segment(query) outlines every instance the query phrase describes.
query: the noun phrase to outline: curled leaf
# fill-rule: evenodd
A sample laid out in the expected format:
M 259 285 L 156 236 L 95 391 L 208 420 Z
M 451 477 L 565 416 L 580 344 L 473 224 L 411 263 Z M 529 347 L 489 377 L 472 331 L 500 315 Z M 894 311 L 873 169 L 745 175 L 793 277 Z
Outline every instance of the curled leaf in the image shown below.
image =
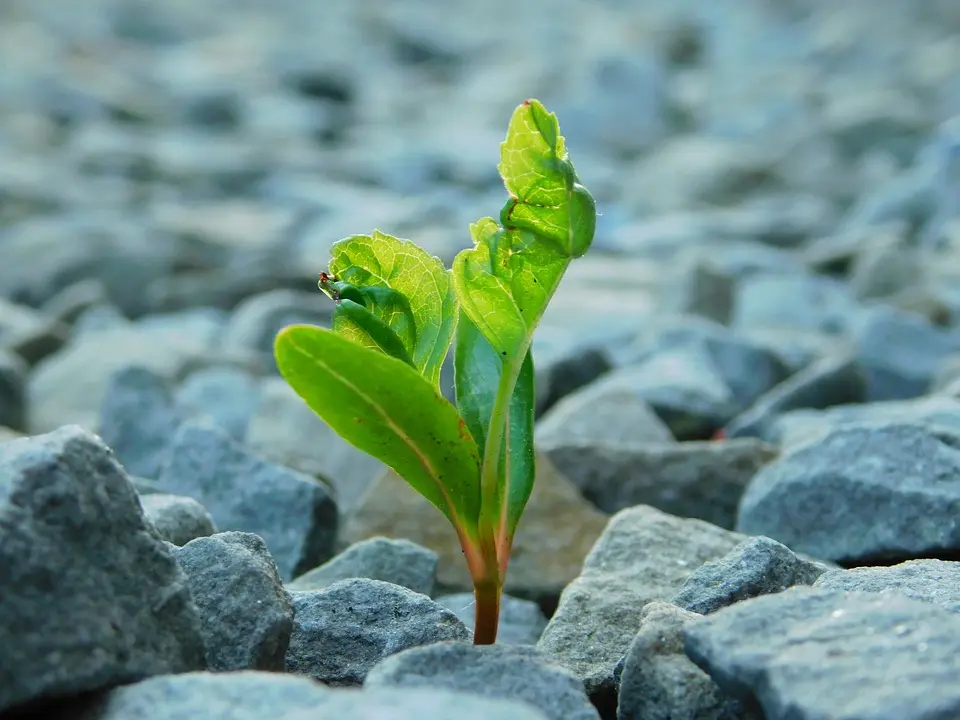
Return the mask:
M 511 196 L 501 212 L 500 223 L 486 217 L 471 228 L 474 246 L 458 254 L 452 270 L 454 287 L 462 309 L 503 358 L 525 353 L 533 333 L 570 261 L 586 252 L 593 240 L 595 228 L 595 206 L 589 192 L 582 186 L 568 157 L 556 117 L 533 99 L 517 108 L 511 120 L 506 139 L 502 144 L 500 169 L 505 185 Z
M 364 305 L 388 325 L 403 343 L 414 366 L 431 385 L 439 387 L 440 370 L 452 340 L 457 316 L 457 301 L 451 284 L 450 275 L 441 261 L 409 241 L 400 239 L 375 230 L 371 235 L 354 235 L 333 244 L 329 272 L 336 280 L 366 293 Z

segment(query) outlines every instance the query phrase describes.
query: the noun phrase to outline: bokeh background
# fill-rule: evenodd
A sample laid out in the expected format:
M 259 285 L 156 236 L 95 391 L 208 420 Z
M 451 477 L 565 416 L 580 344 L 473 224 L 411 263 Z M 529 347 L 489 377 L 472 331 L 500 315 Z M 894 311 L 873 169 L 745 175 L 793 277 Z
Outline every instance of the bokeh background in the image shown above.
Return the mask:
M 325 322 L 331 307 L 315 288 L 332 241 L 376 228 L 415 240 L 447 260 L 469 243 L 468 223 L 499 211 L 505 196 L 496 170 L 498 147 L 513 107 L 535 96 L 557 113 L 580 177 L 597 199 L 600 217 L 594 250 L 573 266 L 545 320 L 536 347 L 543 358 L 562 355 L 575 345 L 623 343 L 671 312 L 701 315 L 796 354 L 854 337 L 860 311 L 878 301 L 914 313 L 924 332 L 943 329 L 936 358 L 909 332 L 891 341 L 899 353 L 916 351 L 925 384 L 958 346 L 952 330 L 960 303 L 954 240 L 960 195 L 960 127 L 949 119 L 960 110 L 960 4 L 952 0 L 566 0 L 406 1 L 379 0 L 166 0 L 4 0 L 0 9 L 0 342 L 5 348 L 0 422 L 15 431 L 42 432 L 73 421 L 95 429 L 108 378 L 124 367 L 142 364 L 181 383 L 200 367 L 240 367 L 251 380 L 182 390 L 195 407 L 221 407 L 240 435 L 260 396 L 256 379 L 274 373 L 270 349 L 275 330 L 293 321 Z

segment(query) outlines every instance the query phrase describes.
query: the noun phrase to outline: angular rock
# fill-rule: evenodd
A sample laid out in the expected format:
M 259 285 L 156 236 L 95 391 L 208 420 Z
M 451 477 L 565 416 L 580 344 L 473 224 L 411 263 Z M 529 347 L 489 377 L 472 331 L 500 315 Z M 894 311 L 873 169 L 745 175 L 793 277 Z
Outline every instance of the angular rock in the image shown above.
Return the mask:
M 539 648 L 577 674 L 584 682 L 587 692 L 602 714 L 615 711 L 616 703 L 615 667 L 628 648 L 638 630 L 643 606 L 655 600 L 668 601 L 679 589 L 690 574 L 705 562 L 722 557 L 747 538 L 699 520 L 676 518 L 648 506 L 637 506 L 615 514 L 584 562 L 582 573 L 563 592 L 559 605 L 538 644 Z
M 777 457 L 777 449 L 761 441 L 743 438 L 729 441 L 698 441 L 650 444 L 627 442 L 619 443 L 576 441 L 558 444 L 543 442 L 538 445 L 555 466 L 564 468 L 564 473 L 577 486 L 584 497 L 604 512 L 611 513 L 640 504 L 649 505 L 676 516 L 699 518 L 724 528 L 732 529 L 736 521 L 738 505 L 745 488 L 757 471 Z
M 0 424 L 17 430 L 25 430 L 27 425 L 26 384 L 28 369 L 26 362 L 18 355 L 11 352 L 0 350 Z
M 118 371 L 110 377 L 100 410 L 98 433 L 112 450 L 128 472 L 147 479 L 157 479 L 176 430 L 189 416 L 175 406 L 171 386 L 165 378 L 141 366 L 132 366 Z
M 163 675 L 113 689 L 91 700 L 77 714 L 75 699 L 72 717 L 78 720 L 124 720 L 128 718 L 141 718 L 145 720 L 180 720 L 186 718 L 221 718 L 225 720 L 260 720 L 265 717 L 289 718 L 297 711 L 310 711 L 322 706 L 331 691 L 321 684 L 309 679 L 280 673 L 248 670 L 235 672 L 193 672 Z
M 368 578 L 391 583 L 428 596 L 433 594 L 439 558 L 435 552 L 407 540 L 375 537 L 359 542 L 349 547 L 326 563 L 299 576 L 286 586 L 291 590 L 319 590 L 341 580 L 353 578 Z
M 737 330 L 761 326 L 788 328 L 796 330 L 813 330 L 836 334 L 849 331 L 860 307 L 852 292 L 847 286 L 832 278 L 798 273 L 758 274 L 744 279 L 738 284 L 730 326 Z
M 44 315 L 66 325 L 71 325 L 87 310 L 94 307 L 109 304 L 109 292 L 103 282 L 94 278 L 78 280 L 78 281 L 66 286 L 41 306 L 41 310 Z
M 294 611 L 293 604 L 279 577 L 276 565 L 261 538 L 250 533 L 226 532 L 194 540 L 171 552 L 187 576 L 191 592 L 200 614 L 208 669 L 215 671 L 258 670 L 282 672 L 292 631 Z
M 724 429 L 725 437 L 732 438 L 746 436 L 765 437 L 768 431 L 767 426 L 778 416 L 786 412 L 799 409 L 824 409 L 838 405 L 862 403 L 867 401 L 867 381 L 865 372 L 853 358 L 842 355 L 833 357 L 826 357 L 814 362 L 761 396 L 756 402 L 730 422 Z
M 719 428 L 726 424 L 740 409 L 734 394 L 714 365 L 708 353 L 701 347 L 680 347 L 655 352 L 636 364 L 618 368 L 595 381 L 593 391 L 598 393 L 629 392 L 652 408 L 677 440 L 707 439 Z
M 732 311 L 735 288 L 735 279 L 717 264 L 699 253 L 694 252 L 685 254 L 679 259 L 676 267 L 664 281 L 659 298 L 659 311 L 665 314 L 685 314 L 701 316 L 713 321 L 724 324 L 728 322 Z
M 548 448 L 573 443 L 643 443 L 647 442 L 668 443 L 675 441 L 669 429 L 644 400 L 639 395 L 628 388 L 594 383 L 590 383 L 574 391 L 561 399 L 537 421 L 535 428 L 535 441 L 538 448 Z
M 738 335 L 763 347 L 783 360 L 787 368 L 788 376 L 798 373 L 818 360 L 832 356 L 839 356 L 849 352 L 848 344 L 842 337 L 815 330 L 796 330 L 788 328 L 768 327 L 760 327 L 742 329 Z
M 960 432 L 960 399 L 942 395 L 933 395 L 910 400 L 897 400 L 838 406 L 819 411 L 811 410 L 795 410 L 784 414 L 770 423 L 766 440 L 785 446 L 791 446 L 833 432 L 836 428 L 851 424 L 872 423 L 901 423 L 939 426 Z
M 550 662 L 542 653 L 531 647 L 501 646 L 483 646 L 454 642 L 442 642 L 422 647 L 412 648 L 393 655 L 378 663 L 368 674 L 364 686 L 371 689 L 390 688 L 444 689 L 527 703 L 554 720 L 599 720 L 599 715 L 585 694 L 580 680 L 568 670 Z
M 760 535 L 743 542 L 722 558 L 705 563 L 688 578 L 671 602 L 681 608 L 702 615 L 714 612 L 721 608 L 752 597 L 780 592 L 795 585 L 812 585 L 817 578 L 829 569 L 826 565 L 800 558 L 782 544 Z
M 361 686 L 371 668 L 383 659 L 402 650 L 445 640 L 471 641 L 472 634 L 454 614 L 423 595 L 390 583 L 364 578 L 339 581 L 323 590 L 291 592 L 295 611 L 294 628 L 286 658 L 287 672 L 308 676 L 332 686 Z
M 78 717 L 75 707 L 56 720 L 126 720 L 131 717 L 146 720 L 174 720 L 212 718 L 219 720 L 261 720 L 268 717 L 274 720 L 380 720 L 388 716 L 392 720 L 488 720 L 495 717 L 505 720 L 547 720 L 546 716 L 526 704 L 478 697 L 474 695 L 438 690 L 385 689 L 365 691 L 330 689 L 312 679 L 256 670 L 225 673 L 196 672 L 157 677 L 113 690 L 87 704 Z
M 685 374 L 694 370 L 718 377 L 721 382 L 703 380 L 701 393 L 713 385 L 717 385 L 715 402 L 719 411 L 738 413 L 788 376 L 789 369 L 782 358 L 763 344 L 706 319 L 680 316 L 655 322 L 630 345 L 618 351 L 615 355 L 618 365 L 644 364 L 664 355 L 669 359 L 656 363 L 665 383 L 683 387 Z M 674 356 L 691 368 L 685 370 L 683 365 L 671 366 L 669 358 Z M 727 394 L 719 390 L 720 384 L 728 390 Z M 688 385 L 694 381 L 687 379 Z M 726 402 L 719 402 L 726 397 Z
M 282 378 L 264 378 L 261 389 L 259 406 L 247 426 L 246 443 L 251 450 L 270 460 L 316 478 L 333 491 L 341 515 L 355 507 L 361 496 L 384 470 L 384 464 L 346 442 L 315 414 Z
M 329 326 L 334 304 L 320 293 L 288 290 L 273 290 L 250 297 L 236 307 L 222 336 L 222 343 L 225 348 L 237 351 L 252 351 L 272 356 L 274 339 L 279 331 L 285 326 L 301 323 Z
M 535 645 L 541 636 L 547 624 L 547 619 L 539 605 L 530 601 L 503 594 L 501 598 L 499 623 L 496 644 L 511 645 Z M 475 618 L 475 598 L 473 593 L 459 593 L 435 598 L 436 602 L 455 613 L 472 632 L 474 628 Z
M 186 415 L 191 417 L 206 416 L 225 429 L 235 439 L 241 442 L 245 438 L 249 421 L 259 405 L 260 383 L 252 374 L 238 368 L 214 366 L 202 369 L 187 376 L 175 391 L 175 404 Z
M 202 421 L 189 421 L 181 425 L 172 439 L 169 452 L 158 478 L 158 483 L 165 492 L 194 498 L 206 507 L 220 531 L 234 530 L 257 534 L 265 541 L 284 581 L 324 562 L 333 555 L 338 523 L 337 506 L 324 488 L 311 478 L 260 458 L 235 442 L 222 429 Z
M 211 535 L 218 532 L 212 518 L 203 505 L 192 498 L 168 494 L 160 492 L 144 494 L 138 489 L 141 494 L 140 503 L 144 513 L 165 540 L 176 546 L 182 546 L 194 539 Z
M 190 367 L 201 367 L 223 361 L 245 366 L 252 362 L 248 356 L 228 355 L 206 345 L 188 334 L 131 325 L 86 332 L 77 335 L 59 351 L 40 362 L 30 375 L 27 387 L 27 401 L 30 408 L 29 428 L 33 433 L 47 432 L 67 423 L 74 423 L 89 429 L 95 428 L 105 392 L 114 373 L 128 367 L 139 366 L 165 378 L 173 378 Z
M 110 687 L 153 675 L 202 669 L 204 664 L 199 618 L 184 575 L 163 543 L 143 515 L 134 488 L 108 448 L 96 437 L 76 426 L 66 426 L 48 434 L 0 443 L 0 585 L 3 589 L 0 624 L 0 711 Z
M 515 538 L 504 589 L 509 594 L 535 601 L 546 607 L 553 605 L 565 585 L 577 575 L 585 557 L 608 519 L 584 500 L 566 478 L 543 455 L 538 454 L 536 482 Z M 356 511 L 346 520 L 341 537 L 343 543 L 354 543 L 370 537 L 383 536 L 408 539 L 437 553 L 439 557 L 436 591 L 442 593 L 472 591 L 473 587 L 458 539 L 448 520 L 431 504 L 391 471 L 382 475 L 366 493 Z
M 932 604 L 900 596 L 795 587 L 785 592 L 743 601 L 692 623 L 686 628 L 685 651 L 726 692 L 762 709 L 765 720 L 813 720 L 818 718 L 896 720 L 907 718 L 946 720 L 960 715 L 960 686 L 955 681 L 960 650 L 960 616 Z
M 553 337 L 548 332 L 541 332 L 535 337 L 532 351 L 536 369 L 536 412 L 538 416 L 542 415 L 561 399 L 599 377 L 611 369 L 611 361 L 602 348 L 580 341 L 571 341 L 568 333 L 563 337 Z
M 909 560 L 889 567 L 859 567 L 846 570 L 840 569 L 828 570 L 813 583 L 814 587 L 823 589 L 881 593 L 895 593 L 919 600 L 930 602 L 953 612 L 960 613 L 960 562 L 931 559 Z
M 851 268 L 850 282 L 856 296 L 861 300 L 889 298 L 918 285 L 922 285 L 924 280 L 921 256 L 915 247 L 911 247 L 905 226 L 891 228 L 888 233 L 876 233 L 869 243 L 860 248 Z
M 46 357 L 60 350 L 68 341 L 70 333 L 69 327 L 55 318 L 27 307 L 0 300 L 0 347 L 14 356 L 24 368 L 31 367 Z
M 698 618 L 697 614 L 660 601 L 655 601 L 646 605 L 640 615 L 640 628 L 618 668 L 620 680 L 616 720 L 671 720 L 675 718 L 701 718 L 705 720 L 763 720 L 755 713 L 751 713 L 738 701 L 725 694 L 708 675 L 688 658 L 684 651 L 684 629 Z
M 766 535 L 801 553 L 846 564 L 874 559 L 895 560 L 960 549 L 960 528 L 955 521 L 960 513 L 960 434 L 916 424 L 892 423 L 841 426 L 828 435 L 798 446 L 757 473 L 743 496 L 737 522 L 738 531 L 753 535 Z
M 872 309 L 857 323 L 853 337 L 859 362 L 867 374 L 867 397 L 869 401 L 901 400 L 920 396 L 928 390 L 943 360 L 960 349 L 960 338 L 934 326 L 923 318 L 916 314 L 881 307 Z

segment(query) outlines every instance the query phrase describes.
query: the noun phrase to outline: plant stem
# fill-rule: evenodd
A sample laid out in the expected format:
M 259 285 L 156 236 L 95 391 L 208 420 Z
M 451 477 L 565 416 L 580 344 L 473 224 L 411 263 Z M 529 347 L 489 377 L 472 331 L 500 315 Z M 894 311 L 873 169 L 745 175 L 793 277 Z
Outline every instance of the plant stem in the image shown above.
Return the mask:
M 497 537 L 501 518 L 500 477 L 499 472 L 500 458 L 504 433 L 509 412 L 509 406 L 531 337 L 523 344 L 518 353 L 503 364 L 488 428 L 482 462 L 481 487 L 481 521 L 493 535 Z
M 501 594 L 501 583 L 497 580 L 483 580 L 474 584 L 475 607 L 474 645 L 490 645 L 495 643 L 498 629 Z

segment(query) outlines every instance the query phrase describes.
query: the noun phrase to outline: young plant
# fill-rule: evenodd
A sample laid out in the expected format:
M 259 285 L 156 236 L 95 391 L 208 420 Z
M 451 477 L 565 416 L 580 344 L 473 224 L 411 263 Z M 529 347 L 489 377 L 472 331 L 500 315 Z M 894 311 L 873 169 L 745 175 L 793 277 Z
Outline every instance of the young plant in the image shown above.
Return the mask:
M 570 261 L 585 254 L 593 240 L 596 217 L 594 199 L 580 183 L 566 150 L 556 117 L 533 99 L 515 109 L 501 151 L 499 169 L 509 197 L 497 220 L 487 217 L 470 226 L 474 246 L 459 253 L 450 270 L 415 244 L 380 232 L 348 237 L 333 244 L 328 271 L 320 274 L 319 288 L 336 303 L 331 329 L 299 324 L 282 329 L 275 341 L 275 357 L 281 374 L 303 400 L 345 440 L 388 465 L 448 518 L 457 533 L 473 581 L 476 604 L 474 643 L 491 644 L 496 641 L 500 601 L 514 536 L 534 483 L 534 369 L 530 351 L 534 332 Z M 454 345 L 455 406 L 440 394 L 440 370 L 452 341 Z

